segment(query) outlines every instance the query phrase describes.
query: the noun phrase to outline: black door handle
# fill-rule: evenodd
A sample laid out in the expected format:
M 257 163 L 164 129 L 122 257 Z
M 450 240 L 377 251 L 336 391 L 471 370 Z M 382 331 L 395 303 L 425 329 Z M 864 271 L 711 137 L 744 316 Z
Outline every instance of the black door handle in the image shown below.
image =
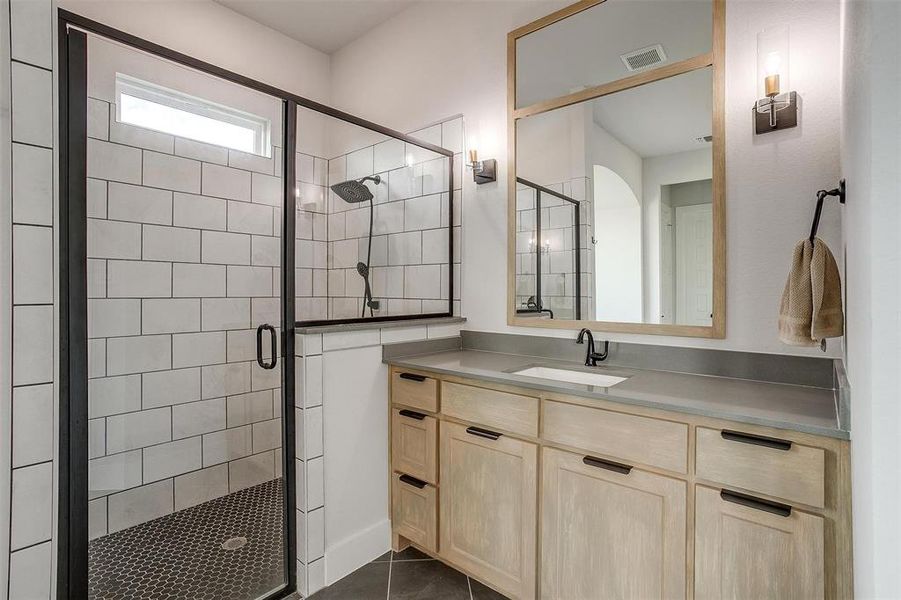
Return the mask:
M 278 355 L 277 348 L 277 336 L 275 328 L 271 325 L 267 324 L 263 324 L 257 327 L 256 341 L 257 361 L 260 367 L 267 370 L 274 369 L 277 364 Z M 270 332 L 271 350 L 271 362 L 266 362 L 263 357 L 262 348 L 262 338 L 264 329 Z
M 792 507 L 787 505 L 723 489 L 720 493 L 721 498 L 725 501 L 733 503 L 757 510 L 763 511 L 783 517 L 788 517 L 791 515 Z
M 785 451 L 791 450 L 792 445 L 791 441 L 731 430 L 721 430 L 721 437 L 726 440 L 765 447 Z
M 424 414 L 420 413 L 406 409 L 399 410 L 399 415 L 409 418 L 421 421 L 427 416 Z
M 492 440 L 496 440 L 500 438 L 503 434 L 497 432 L 473 426 L 471 426 L 466 429 L 466 433 L 476 436 Z
M 605 460 L 590 456 L 583 456 L 583 462 L 585 465 L 603 469 L 626 475 L 631 474 L 632 466 Z
M 405 474 L 404 475 L 400 475 L 399 480 L 405 484 L 410 485 L 419 489 L 423 489 L 427 483 Z
M 407 380 L 419 382 L 424 382 L 426 379 L 426 377 L 418 374 L 404 372 L 399 374 L 400 378 Z

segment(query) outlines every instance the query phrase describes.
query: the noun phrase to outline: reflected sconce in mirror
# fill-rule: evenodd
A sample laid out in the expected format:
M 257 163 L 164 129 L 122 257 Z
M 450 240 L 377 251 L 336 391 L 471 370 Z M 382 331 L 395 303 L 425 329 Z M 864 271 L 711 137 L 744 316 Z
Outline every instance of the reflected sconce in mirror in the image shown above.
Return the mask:
M 549 239 L 545 239 L 542 246 L 541 245 L 540 252 L 543 254 L 549 254 L 551 249 L 551 243 Z M 529 240 L 529 252 L 531 253 L 535 252 L 536 241 L 535 237 Z
M 756 135 L 797 126 L 798 101 L 796 91 L 782 91 L 789 88 L 789 29 L 786 25 L 767 29 L 757 34 L 758 69 L 757 73 L 759 92 L 762 96 L 755 104 L 753 111 Z
M 474 182 L 479 185 L 496 181 L 496 177 L 497 163 L 495 159 L 478 160 L 478 153 L 476 149 L 469 149 L 469 161 L 467 166 L 472 169 Z

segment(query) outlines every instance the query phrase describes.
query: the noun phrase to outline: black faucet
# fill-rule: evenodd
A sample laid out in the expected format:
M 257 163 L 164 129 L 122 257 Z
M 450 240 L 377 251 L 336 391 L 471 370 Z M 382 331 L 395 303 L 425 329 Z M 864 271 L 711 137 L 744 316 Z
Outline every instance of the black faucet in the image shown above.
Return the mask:
M 609 345 L 609 341 L 605 340 L 604 343 L 604 353 L 597 353 L 595 350 L 594 339 L 591 331 L 587 328 L 583 328 L 578 335 L 576 343 L 580 344 L 584 343 L 584 338 L 587 334 L 588 340 L 588 345 L 585 362 L 585 366 L 597 366 L 597 361 L 604 361 L 608 357 Z

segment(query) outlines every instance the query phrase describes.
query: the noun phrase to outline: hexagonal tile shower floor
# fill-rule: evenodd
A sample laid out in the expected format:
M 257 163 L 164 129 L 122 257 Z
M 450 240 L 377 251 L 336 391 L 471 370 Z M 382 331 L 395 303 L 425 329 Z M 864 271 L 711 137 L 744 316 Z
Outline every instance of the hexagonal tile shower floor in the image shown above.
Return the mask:
M 283 540 L 282 479 L 277 479 L 93 540 L 89 545 L 89 598 L 100 600 L 165 599 L 216 599 L 252 600 L 276 589 L 284 583 Z

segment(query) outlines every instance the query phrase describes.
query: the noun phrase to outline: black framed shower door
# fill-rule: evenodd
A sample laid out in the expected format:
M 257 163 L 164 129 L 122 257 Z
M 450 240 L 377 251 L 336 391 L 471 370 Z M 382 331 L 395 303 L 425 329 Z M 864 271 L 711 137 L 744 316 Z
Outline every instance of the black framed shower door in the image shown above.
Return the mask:
M 221 76 L 227 72 L 59 9 L 58 23 L 59 77 L 60 193 L 60 457 L 58 531 L 57 599 L 82 599 L 89 597 L 88 524 L 88 322 L 87 297 L 87 129 L 88 33 L 121 43 L 154 56 L 242 85 L 249 81 L 238 75 Z M 295 252 L 294 185 L 295 173 L 294 134 L 283 137 L 281 245 L 280 250 L 280 301 L 279 320 L 282 333 L 277 353 L 281 361 L 280 389 L 281 423 L 281 493 L 283 556 L 283 583 L 264 598 L 273 600 L 287 596 L 296 590 L 296 553 L 294 393 Z M 282 123 L 287 133 L 295 131 L 297 104 L 293 99 L 278 97 L 282 104 Z

